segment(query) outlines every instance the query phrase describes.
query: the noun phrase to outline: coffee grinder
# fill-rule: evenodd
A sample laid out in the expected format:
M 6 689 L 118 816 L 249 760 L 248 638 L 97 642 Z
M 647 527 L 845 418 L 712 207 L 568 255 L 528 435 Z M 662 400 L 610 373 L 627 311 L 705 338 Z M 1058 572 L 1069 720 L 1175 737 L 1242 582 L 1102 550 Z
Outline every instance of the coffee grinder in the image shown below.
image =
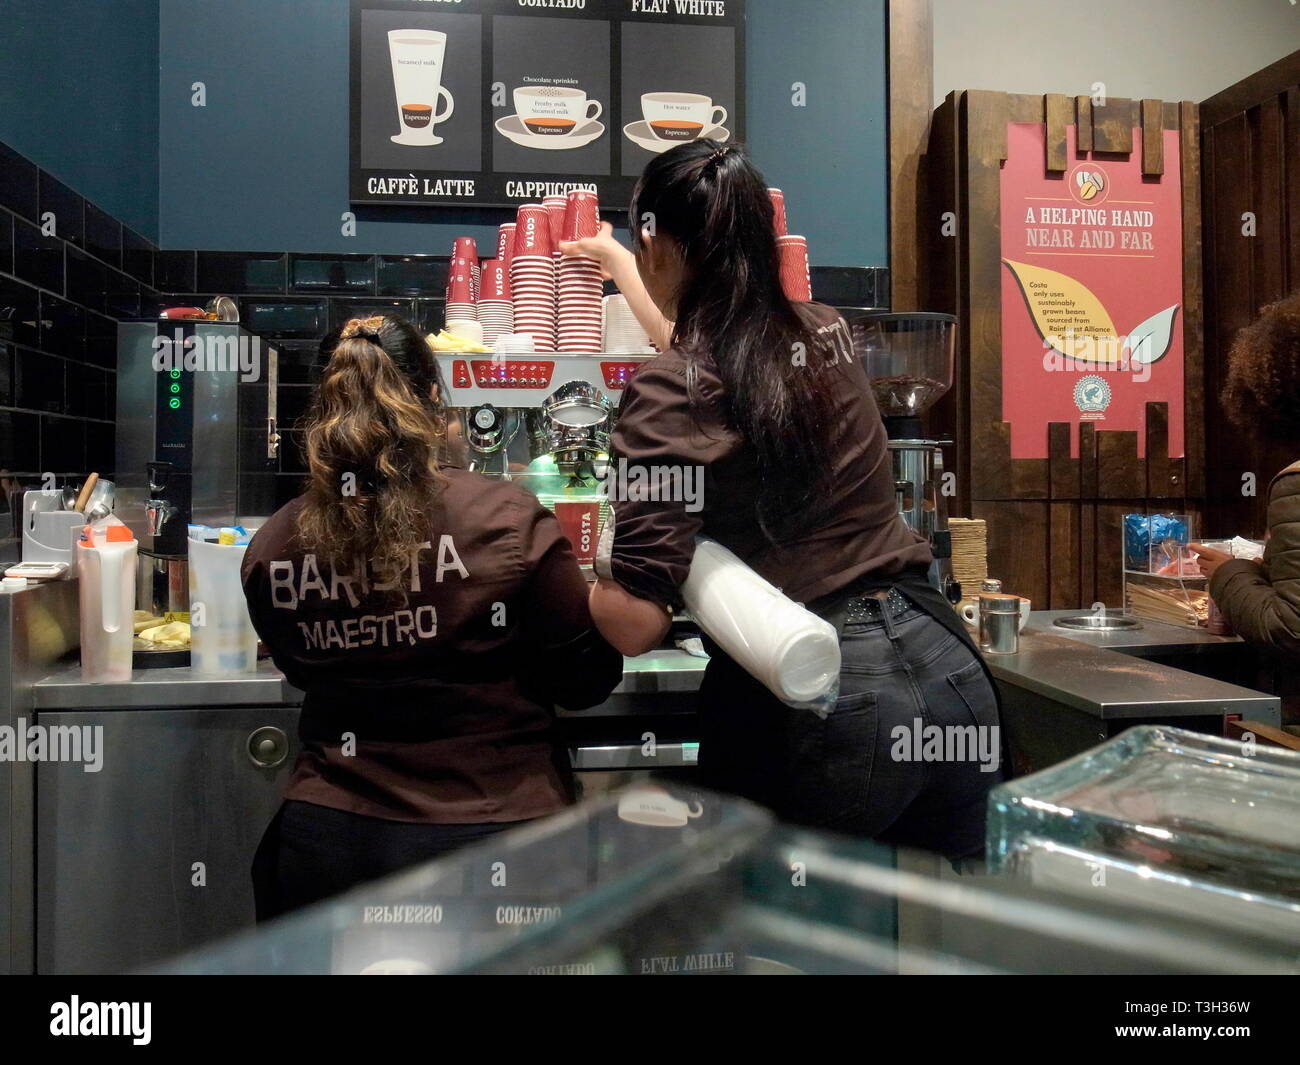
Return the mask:
M 928 437 L 920 419 L 949 389 L 953 382 L 957 318 L 943 313 L 894 313 L 872 312 L 849 321 L 856 355 L 861 359 L 886 428 L 899 513 L 909 526 L 930 541 L 934 557 L 930 572 L 930 580 L 954 605 L 962 598 L 961 586 L 953 577 L 951 537 L 948 529 L 942 448 L 953 441 Z

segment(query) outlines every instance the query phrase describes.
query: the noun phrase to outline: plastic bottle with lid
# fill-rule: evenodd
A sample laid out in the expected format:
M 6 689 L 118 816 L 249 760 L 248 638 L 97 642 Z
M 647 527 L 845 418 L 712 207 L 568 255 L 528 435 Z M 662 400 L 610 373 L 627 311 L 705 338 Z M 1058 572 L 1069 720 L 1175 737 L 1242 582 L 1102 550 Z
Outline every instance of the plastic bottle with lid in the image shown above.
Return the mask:
M 105 524 L 85 526 L 76 550 L 79 584 L 81 646 L 81 670 L 83 679 L 92 682 L 129 681 L 131 677 L 137 543 L 127 525 Z

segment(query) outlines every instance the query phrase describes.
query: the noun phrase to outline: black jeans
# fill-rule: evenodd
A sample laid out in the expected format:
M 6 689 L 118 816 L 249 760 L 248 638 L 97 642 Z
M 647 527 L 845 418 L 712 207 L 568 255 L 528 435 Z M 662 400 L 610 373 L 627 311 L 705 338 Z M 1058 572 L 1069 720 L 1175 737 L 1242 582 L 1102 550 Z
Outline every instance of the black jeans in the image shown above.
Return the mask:
M 770 808 L 783 820 L 894 844 L 918 847 L 955 858 L 978 854 L 983 848 L 987 793 L 1001 778 L 1001 748 L 996 696 L 975 650 L 918 607 L 889 618 L 845 625 L 839 698 L 833 711 L 824 719 L 811 711 L 788 708 L 726 656 L 712 659 L 701 689 L 701 774 L 704 785 L 745 797 Z
M 259 922 L 339 894 L 357 886 L 432 859 L 525 822 L 507 822 L 472 824 L 430 824 L 398 822 L 368 817 L 310 803 L 289 800 L 284 803 L 264 835 L 254 859 L 253 876 L 256 916 Z

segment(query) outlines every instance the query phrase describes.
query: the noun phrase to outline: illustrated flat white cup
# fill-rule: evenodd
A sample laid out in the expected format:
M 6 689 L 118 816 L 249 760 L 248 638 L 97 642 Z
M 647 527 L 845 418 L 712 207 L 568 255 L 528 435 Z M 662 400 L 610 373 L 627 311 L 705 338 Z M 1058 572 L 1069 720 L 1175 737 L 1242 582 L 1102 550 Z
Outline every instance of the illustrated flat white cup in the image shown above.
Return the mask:
M 391 137 L 392 142 L 409 145 L 433 145 L 444 142 L 433 133 L 435 126 L 451 117 L 454 110 L 454 101 L 449 91 L 441 85 L 448 35 L 437 31 L 415 30 L 393 30 L 388 33 L 389 47 L 398 113 L 399 133 Z M 445 100 L 446 110 L 439 112 L 439 104 Z
M 584 90 L 561 86 L 533 86 L 515 89 L 513 94 L 516 113 L 530 133 L 542 136 L 561 136 L 568 135 L 601 115 L 603 108 L 599 101 L 589 100 Z
M 654 92 L 641 95 L 643 116 L 653 136 L 664 141 L 690 141 L 726 121 L 728 112 L 724 107 L 714 105 L 710 97 L 698 94 L 670 92 Z
M 698 817 L 703 813 L 703 807 L 698 804 L 692 805 L 674 798 L 666 792 L 659 789 L 638 789 L 620 796 L 618 811 L 619 818 L 624 821 L 655 827 L 683 827 L 692 819 Z
M 974 628 L 978 628 L 979 622 L 979 610 L 978 603 L 967 603 L 961 607 L 960 614 L 967 624 Z M 1032 607 L 1032 601 L 1023 597 L 1019 597 L 1020 601 L 1019 608 L 1018 631 L 1024 631 Z

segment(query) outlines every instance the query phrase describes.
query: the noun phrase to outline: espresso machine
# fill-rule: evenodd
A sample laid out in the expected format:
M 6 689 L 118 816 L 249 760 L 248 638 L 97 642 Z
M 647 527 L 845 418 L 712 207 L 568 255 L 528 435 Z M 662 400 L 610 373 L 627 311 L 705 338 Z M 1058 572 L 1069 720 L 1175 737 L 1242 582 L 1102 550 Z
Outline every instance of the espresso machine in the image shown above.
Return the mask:
M 271 347 L 233 322 L 151 320 L 118 323 L 116 463 L 117 501 L 115 514 L 130 527 L 139 544 L 136 606 L 156 616 L 185 616 L 188 611 L 188 524 L 216 526 L 255 525 L 274 510 L 274 480 L 279 444 L 275 415 L 277 355 Z
M 900 313 L 872 312 L 853 319 L 849 323 L 856 355 L 861 359 L 886 428 L 899 513 L 911 528 L 929 540 L 934 556 L 930 580 L 954 605 L 963 597 L 960 585 L 952 576 L 952 550 L 945 493 L 943 447 L 952 445 L 952 440 L 930 438 L 923 428 L 922 417 L 950 388 L 953 382 L 957 318 L 943 313 Z
M 518 482 L 528 488 L 566 524 L 566 505 L 589 503 L 600 508 L 598 528 L 608 516 L 608 503 L 602 495 L 603 469 L 622 391 L 640 366 L 654 358 L 654 353 L 609 355 L 543 354 L 478 355 L 442 352 L 437 355 L 442 380 L 449 393 L 448 406 L 456 409 L 462 428 L 465 465 L 473 471 Z M 575 542 L 578 558 L 591 577 L 588 554 Z M 581 539 L 566 528 L 571 540 Z

